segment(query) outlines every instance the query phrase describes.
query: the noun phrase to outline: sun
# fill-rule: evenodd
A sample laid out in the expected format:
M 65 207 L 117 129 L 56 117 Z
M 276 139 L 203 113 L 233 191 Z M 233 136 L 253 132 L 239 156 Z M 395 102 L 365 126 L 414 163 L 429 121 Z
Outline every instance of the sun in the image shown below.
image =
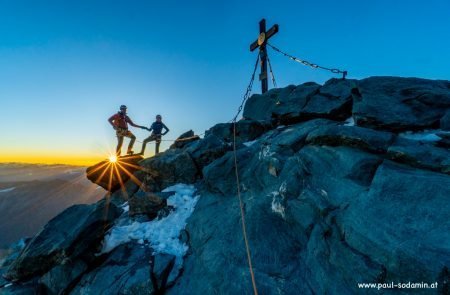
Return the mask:
M 110 163 L 116 163 L 117 161 L 117 156 L 115 155 L 111 155 L 109 158 Z

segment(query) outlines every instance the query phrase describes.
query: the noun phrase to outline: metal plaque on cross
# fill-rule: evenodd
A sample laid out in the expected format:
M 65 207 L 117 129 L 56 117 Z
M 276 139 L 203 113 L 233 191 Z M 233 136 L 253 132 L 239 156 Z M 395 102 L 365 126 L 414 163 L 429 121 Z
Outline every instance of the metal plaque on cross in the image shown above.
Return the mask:
M 266 46 L 268 39 L 277 33 L 279 28 L 278 24 L 273 25 L 267 32 L 266 29 L 266 22 L 263 18 L 259 23 L 259 27 L 260 33 L 256 41 L 253 42 L 250 46 L 250 51 L 254 51 L 255 49 L 259 48 L 260 54 L 260 58 L 261 70 L 259 78 L 261 82 L 262 93 L 268 92 L 268 85 L 267 62 L 267 51 Z

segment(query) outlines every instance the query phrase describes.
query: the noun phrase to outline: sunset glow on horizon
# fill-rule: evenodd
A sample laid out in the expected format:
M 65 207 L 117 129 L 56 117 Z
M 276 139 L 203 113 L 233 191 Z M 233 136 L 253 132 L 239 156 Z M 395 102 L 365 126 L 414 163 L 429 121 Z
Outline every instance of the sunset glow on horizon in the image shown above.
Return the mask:
M 25 155 L 22 154 L 18 155 L 0 155 L 0 163 L 16 163 L 39 164 L 45 164 L 49 165 L 56 164 L 62 164 L 78 166 L 89 166 L 106 159 L 109 156 L 101 157 L 64 155 L 54 156 L 56 155 L 35 154 L 27 154 Z
M 416 1 L 282 1 L 275 3 L 267 0 L 253 1 L 136 1 L 131 4 L 119 1 L 1 1 L 0 6 L 0 36 L 0 92 L 2 137 L 0 141 L 0 162 L 88 165 L 107 159 L 117 143 L 115 132 L 107 121 L 124 103 L 128 108 L 128 115 L 136 124 L 148 127 L 154 122 L 156 114 L 161 114 L 170 131 L 163 139 L 161 151 L 166 150 L 179 135 L 190 130 L 199 135 L 217 123 L 226 122 L 233 118 L 248 84 L 257 54 L 249 51 L 250 44 L 259 37 L 259 20 L 266 18 L 268 27 L 279 23 L 279 32 L 270 39 L 272 44 L 297 57 L 326 66 L 347 69 L 349 79 L 358 79 L 370 76 L 400 76 L 450 80 L 450 69 L 444 61 L 450 60 L 447 13 L 450 9 L 450 1 L 438 0 L 432 3 Z M 278 86 L 283 87 L 312 81 L 321 83 L 338 76 L 295 63 L 269 48 L 268 52 Z M 134 153 L 141 151 L 142 141 L 150 135 L 149 131 L 131 127 L 130 131 L 137 137 Z M 145 157 L 153 156 L 155 146 L 153 142 L 148 144 Z M 256 75 L 253 93 L 261 93 L 260 84 Z M 125 138 L 122 153 L 126 151 L 129 138 Z

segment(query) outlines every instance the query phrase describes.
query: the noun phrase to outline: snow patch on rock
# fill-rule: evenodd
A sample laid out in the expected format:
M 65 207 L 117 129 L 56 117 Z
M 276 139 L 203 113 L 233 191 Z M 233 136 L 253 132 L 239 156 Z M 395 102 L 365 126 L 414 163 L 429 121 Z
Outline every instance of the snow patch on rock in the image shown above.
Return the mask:
M 283 205 L 285 198 L 285 194 L 287 189 L 287 185 L 286 182 L 283 182 L 278 190 L 271 193 L 272 197 L 272 199 L 271 208 L 274 213 L 280 214 L 283 219 L 285 218 L 285 206 Z
M 270 150 L 270 146 L 266 146 L 262 147 L 261 151 L 260 151 L 258 156 L 259 160 L 262 160 L 270 157 L 274 155 L 275 153 Z
M 200 196 L 195 196 L 195 189 L 194 185 L 178 184 L 167 188 L 162 192 L 176 192 L 167 199 L 167 204 L 174 207 L 174 210 L 167 216 L 158 220 L 154 220 L 146 222 L 140 222 L 134 221 L 129 224 L 114 226 L 105 237 L 101 253 L 108 253 L 118 246 L 133 240 L 140 244 L 148 245 L 157 253 L 164 253 L 176 256 L 175 269 L 179 271 L 171 273 L 171 277 L 177 275 L 182 266 L 183 258 L 189 247 L 184 243 L 179 240 L 180 232 L 186 228 L 186 221 L 191 215 Z M 128 210 L 128 203 L 122 206 L 123 210 Z
M 346 119 L 344 123 L 344 126 L 355 126 L 355 121 L 353 117 L 350 117 Z
M 13 187 L 9 188 L 0 190 L 0 193 L 5 193 L 10 192 L 16 189 L 14 188 L 16 187 Z
M 249 147 L 256 143 L 258 140 L 254 140 L 252 141 L 244 142 L 243 144 L 247 147 Z
M 425 130 L 423 131 L 415 132 L 409 131 L 401 133 L 398 135 L 401 137 L 412 140 L 427 142 L 436 142 L 441 140 L 442 138 L 436 134 L 441 130 Z

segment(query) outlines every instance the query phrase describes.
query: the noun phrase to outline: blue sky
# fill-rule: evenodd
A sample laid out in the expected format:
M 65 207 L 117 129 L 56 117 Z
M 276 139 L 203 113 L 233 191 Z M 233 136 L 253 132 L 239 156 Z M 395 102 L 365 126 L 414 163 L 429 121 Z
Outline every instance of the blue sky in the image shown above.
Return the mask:
M 197 1 L 18 1 L 0 0 L 0 100 L 3 110 L 0 122 L 4 127 L 0 147 L 0 161 L 30 161 L 32 157 L 46 159 L 53 154 L 58 162 L 71 157 L 98 157 L 113 149 L 116 138 L 106 119 L 116 112 L 120 104 L 128 104 L 130 117 L 138 124 L 150 125 L 156 114 L 160 112 L 171 131 L 166 137 L 171 140 L 190 128 L 199 134 L 216 123 L 228 121 L 233 116 L 248 82 L 256 55 L 248 50 L 250 43 L 258 37 L 258 21 L 265 16 L 269 28 L 274 23 L 280 24 L 280 31 L 271 41 L 274 45 L 297 56 L 325 66 L 343 68 L 349 70 L 349 78 L 360 78 L 376 75 L 412 76 L 436 79 L 450 79 L 450 24 L 448 20 L 450 1 Z M 334 76 L 329 73 L 310 69 L 269 51 L 279 87 L 313 81 L 321 83 Z M 141 141 L 148 132 L 132 129 Z M 154 145 L 150 145 L 147 149 L 149 155 Z M 254 91 L 261 91 L 257 82 Z

